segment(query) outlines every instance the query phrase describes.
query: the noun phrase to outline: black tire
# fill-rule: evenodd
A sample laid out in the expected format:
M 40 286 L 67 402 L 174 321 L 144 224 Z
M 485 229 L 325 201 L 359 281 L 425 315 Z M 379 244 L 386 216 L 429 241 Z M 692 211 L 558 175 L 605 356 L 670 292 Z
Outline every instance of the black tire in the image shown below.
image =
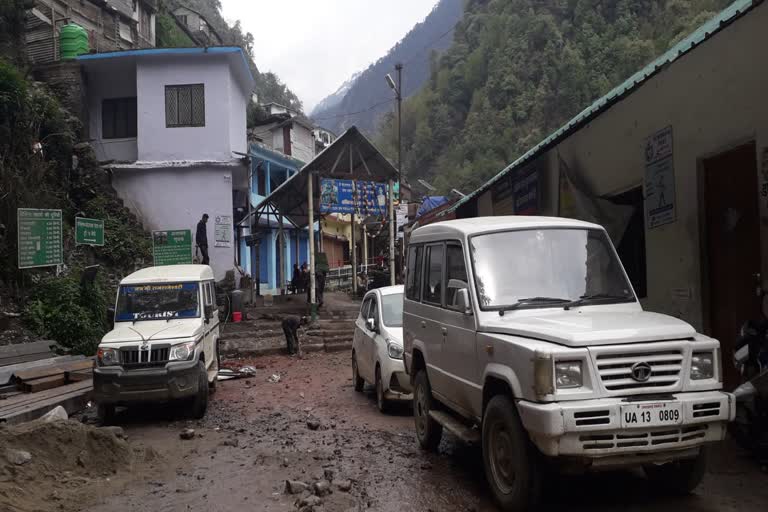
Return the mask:
M 416 376 L 413 397 L 413 409 L 417 438 L 422 449 L 432 451 L 436 451 L 441 441 L 443 430 L 443 426 L 429 416 L 429 411 L 435 408 L 435 401 L 431 394 L 431 389 L 426 371 L 427 370 L 423 369 L 418 371 Z
M 535 509 L 539 499 L 541 490 L 541 472 L 539 456 L 522 425 L 512 400 L 504 395 L 497 395 L 491 399 L 485 409 L 482 427 L 482 436 L 483 460 L 487 482 L 496 501 L 505 512 L 520 512 Z
M 361 378 L 359 374 L 358 367 L 356 359 L 356 354 L 353 350 L 352 355 L 352 364 L 353 380 L 354 390 L 361 393 L 364 389 L 365 383 L 364 379 Z
M 192 417 L 195 419 L 202 419 L 205 415 L 208 406 L 209 390 L 206 367 L 203 362 L 199 360 L 198 365 L 198 390 L 197 395 L 193 398 L 192 407 Z
M 212 368 L 216 370 L 216 374 L 214 377 L 213 381 L 208 383 L 210 393 L 214 393 L 217 388 L 217 381 L 218 371 L 220 367 L 220 355 L 219 342 L 220 341 L 216 340 L 214 348 L 215 355 L 214 368 Z
M 112 404 L 97 404 L 97 415 L 100 425 L 104 426 L 108 426 L 114 424 L 116 406 Z
M 385 414 L 389 411 L 390 405 L 389 401 L 385 398 L 383 386 L 383 383 L 381 379 L 381 373 L 379 365 L 377 364 L 375 374 L 375 386 L 377 403 L 377 407 L 381 413 Z
M 649 480 L 653 483 L 654 488 L 658 489 L 667 494 L 672 495 L 683 496 L 691 493 L 701 482 L 706 472 L 708 457 L 708 448 L 702 447 L 700 453 L 696 458 L 683 460 L 660 465 L 644 465 L 644 471 Z

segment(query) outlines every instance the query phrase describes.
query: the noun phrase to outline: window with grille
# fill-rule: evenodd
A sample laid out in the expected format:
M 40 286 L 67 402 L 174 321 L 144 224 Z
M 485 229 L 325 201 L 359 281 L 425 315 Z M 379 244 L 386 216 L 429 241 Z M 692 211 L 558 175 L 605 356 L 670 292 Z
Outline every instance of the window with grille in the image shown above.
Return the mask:
M 137 137 L 137 101 L 135 97 L 129 98 L 113 98 L 102 100 L 102 139 L 133 138 Z
M 166 127 L 201 127 L 205 126 L 205 109 L 204 88 L 204 84 L 193 84 L 189 85 L 174 85 L 165 87 L 166 123 Z

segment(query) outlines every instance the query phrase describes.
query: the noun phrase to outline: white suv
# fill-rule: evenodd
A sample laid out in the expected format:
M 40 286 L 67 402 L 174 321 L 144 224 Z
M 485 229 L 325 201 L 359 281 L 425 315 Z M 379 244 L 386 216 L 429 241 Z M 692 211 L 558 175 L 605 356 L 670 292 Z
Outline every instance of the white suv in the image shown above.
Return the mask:
M 525 510 L 536 502 L 541 488 L 541 464 L 546 460 L 589 468 L 639 465 L 658 486 L 670 491 L 691 491 L 705 474 L 706 444 L 722 440 L 734 413 L 733 396 L 722 391 L 719 343 L 676 318 L 643 311 L 605 229 L 597 225 L 568 219 L 518 216 L 465 219 L 434 224 L 414 230 L 408 247 L 404 327 L 405 367 L 413 382 L 415 423 L 419 442 L 426 450 L 438 447 L 444 427 L 465 440 L 481 442 L 487 478 L 493 494 L 504 510 Z

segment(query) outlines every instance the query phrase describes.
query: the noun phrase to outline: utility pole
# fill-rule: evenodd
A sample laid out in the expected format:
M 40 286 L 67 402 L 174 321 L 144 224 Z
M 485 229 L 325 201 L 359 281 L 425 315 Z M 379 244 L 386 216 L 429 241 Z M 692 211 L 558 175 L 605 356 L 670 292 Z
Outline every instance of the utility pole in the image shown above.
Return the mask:
M 401 186 L 402 166 L 402 118 L 401 114 L 402 102 L 402 71 L 403 67 L 402 63 L 398 63 L 394 66 L 397 73 L 397 84 L 393 81 L 390 75 L 385 76 L 389 85 L 395 93 L 397 104 L 397 143 L 398 149 L 397 166 L 398 174 L 397 179 L 398 189 L 399 191 Z M 394 182 L 391 178 L 388 183 L 389 187 L 388 201 L 389 205 L 389 233 L 390 237 L 389 252 L 390 284 L 394 286 L 396 284 L 395 265 L 395 246 L 394 239 L 395 235 L 394 194 Z

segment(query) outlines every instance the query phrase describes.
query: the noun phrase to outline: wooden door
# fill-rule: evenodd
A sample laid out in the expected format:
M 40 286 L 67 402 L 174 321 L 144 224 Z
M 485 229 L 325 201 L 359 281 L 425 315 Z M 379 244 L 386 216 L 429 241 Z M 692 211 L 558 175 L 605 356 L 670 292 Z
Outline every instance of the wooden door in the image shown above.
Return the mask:
M 733 348 L 741 324 L 749 319 L 757 319 L 760 315 L 760 300 L 755 293 L 756 283 L 754 275 L 760 272 L 759 209 L 758 200 L 756 150 L 752 143 L 721 154 L 704 161 L 706 239 L 709 293 L 709 334 L 720 341 L 722 348 L 722 363 L 726 389 L 733 389 L 738 383 L 739 377 L 733 365 Z

